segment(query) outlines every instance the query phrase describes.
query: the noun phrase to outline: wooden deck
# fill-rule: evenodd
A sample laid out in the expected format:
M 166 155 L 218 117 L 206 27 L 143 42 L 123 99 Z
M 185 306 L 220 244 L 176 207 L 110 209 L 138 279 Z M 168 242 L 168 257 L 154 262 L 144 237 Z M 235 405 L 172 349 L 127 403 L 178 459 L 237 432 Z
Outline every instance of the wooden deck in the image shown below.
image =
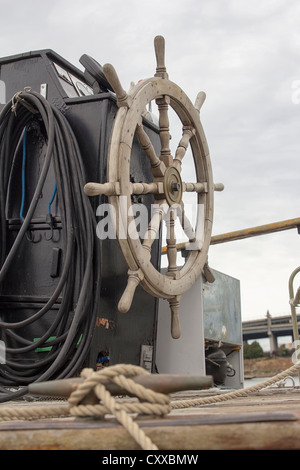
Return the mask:
M 217 403 L 175 410 L 164 418 L 139 418 L 137 421 L 140 427 L 160 450 L 272 450 L 285 450 L 300 449 L 300 387 L 287 387 L 280 388 L 275 386 L 247 396 Z M 60 417 L 62 418 L 4 421 L 0 422 L 0 450 L 136 450 L 140 450 L 139 446 L 123 427 L 112 418 L 102 420 L 87 418 L 78 418 Z M 197 393 L 193 392 L 183 392 L 172 395 L 172 400 L 188 400 L 209 395 L 214 396 L 220 394 L 220 390 L 210 390 Z M 53 405 L 57 402 L 26 402 L 21 400 L 0 405 L 0 413 L 3 406 L 18 407 Z

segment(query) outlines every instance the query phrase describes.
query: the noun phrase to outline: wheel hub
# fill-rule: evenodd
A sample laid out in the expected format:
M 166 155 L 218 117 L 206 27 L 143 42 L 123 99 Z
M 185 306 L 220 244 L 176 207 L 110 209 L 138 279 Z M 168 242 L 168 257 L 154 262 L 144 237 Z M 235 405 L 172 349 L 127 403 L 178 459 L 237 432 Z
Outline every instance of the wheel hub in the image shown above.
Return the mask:
M 164 193 L 167 203 L 171 206 L 175 204 L 180 204 L 182 197 L 182 182 L 180 174 L 178 170 L 173 166 L 171 166 L 166 169 L 164 176 L 163 185 L 164 189 Z

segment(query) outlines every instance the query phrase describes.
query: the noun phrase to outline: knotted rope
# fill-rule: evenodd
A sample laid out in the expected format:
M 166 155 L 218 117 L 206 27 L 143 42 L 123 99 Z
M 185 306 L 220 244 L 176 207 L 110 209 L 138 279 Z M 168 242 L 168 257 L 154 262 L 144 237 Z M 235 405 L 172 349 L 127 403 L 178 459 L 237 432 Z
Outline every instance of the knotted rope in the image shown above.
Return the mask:
M 149 374 L 146 370 L 140 367 L 126 364 L 115 365 L 95 372 L 93 369 L 84 369 L 80 375 L 85 379 L 70 396 L 68 401 L 71 415 L 75 417 L 91 416 L 104 418 L 105 415 L 109 414 L 113 415 L 144 450 L 158 450 L 157 446 L 151 442 L 144 432 L 138 425 L 130 414 L 137 414 L 162 416 L 168 414 L 171 410 L 169 397 L 164 394 L 155 392 L 141 385 L 134 382 L 131 377 L 143 374 Z M 130 394 L 138 398 L 139 402 L 126 402 L 122 397 L 122 401 L 118 401 L 106 388 L 107 380 L 118 385 Z M 82 402 L 92 391 L 100 403 L 90 404 L 82 404 Z

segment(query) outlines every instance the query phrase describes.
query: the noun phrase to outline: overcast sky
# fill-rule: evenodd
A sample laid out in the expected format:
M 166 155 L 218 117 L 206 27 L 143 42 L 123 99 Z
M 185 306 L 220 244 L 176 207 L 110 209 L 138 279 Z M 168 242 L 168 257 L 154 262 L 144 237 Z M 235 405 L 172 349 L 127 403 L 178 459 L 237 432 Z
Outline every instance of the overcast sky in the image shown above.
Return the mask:
M 210 150 L 215 182 L 223 182 L 226 190 L 215 195 L 214 235 L 222 233 L 299 217 L 300 184 L 300 2 L 296 0 L 196 0 L 90 0 L 14 1 L 0 0 L 0 57 L 46 48 L 52 49 L 80 68 L 79 57 L 86 52 L 102 64 L 109 62 L 115 66 L 124 88 L 129 89 L 130 82 L 153 76 L 156 67 L 152 40 L 158 33 L 166 39 L 166 64 L 170 79 L 179 84 L 193 101 L 200 90 L 205 91 L 207 97 L 201 112 L 201 118 Z M 288 280 L 291 273 L 299 264 L 300 235 L 294 230 L 213 246 L 209 249 L 210 266 L 241 281 L 242 320 L 264 317 L 268 309 L 272 315 L 289 314 Z

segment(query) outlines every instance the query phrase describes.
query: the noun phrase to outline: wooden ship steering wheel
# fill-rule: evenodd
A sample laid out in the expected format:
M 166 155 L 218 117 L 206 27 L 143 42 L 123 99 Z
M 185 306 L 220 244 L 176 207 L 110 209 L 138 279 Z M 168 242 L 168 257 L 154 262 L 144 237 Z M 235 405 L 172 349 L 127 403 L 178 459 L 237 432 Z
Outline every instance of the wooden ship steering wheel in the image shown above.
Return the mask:
M 103 65 L 103 72 L 116 94 L 118 109 L 112 132 L 108 158 L 107 182 L 103 184 L 90 182 L 86 184 L 84 190 L 87 195 L 92 196 L 102 194 L 106 195 L 120 218 L 116 226 L 116 234 L 129 269 L 127 286 L 119 302 L 119 311 L 125 313 L 130 309 L 136 287 L 140 284 L 144 289 L 155 297 L 167 299 L 171 310 L 171 333 L 173 338 L 180 338 L 179 308 L 181 295 L 190 289 L 201 273 L 207 261 L 212 229 L 214 190 L 223 190 L 223 185 L 213 183 L 210 155 L 200 119 L 200 110 L 205 98 L 205 93 L 199 92 L 194 105 L 180 87 L 169 80 L 165 65 L 165 44 L 163 36 L 157 36 L 154 40 L 157 65 L 154 77 L 143 80 L 131 87 L 128 93 L 122 88 L 116 72 L 111 64 Z M 143 237 L 138 234 L 131 213 L 132 195 L 153 194 L 155 202 L 151 220 Z M 137 136 L 146 158 L 150 160 L 153 182 L 132 183 L 130 179 L 130 161 L 134 136 Z M 167 252 L 168 266 L 165 273 L 161 272 L 151 263 L 151 248 L 160 230 L 163 219 L 166 223 L 167 235 Z M 143 117 L 148 104 L 154 99 L 158 107 L 158 123 L 161 146 L 160 155 L 157 154 L 143 126 Z M 169 106 L 174 110 L 182 125 L 182 135 L 173 158 L 170 148 Z M 187 255 L 183 266 L 178 268 L 175 228 L 175 219 L 178 219 L 187 238 Z M 182 197 L 185 192 L 193 192 L 197 194 L 197 202 L 200 209 L 194 229 L 186 215 Z M 181 177 L 182 167 L 188 146 L 191 148 L 196 179 L 195 183 L 183 182 Z

